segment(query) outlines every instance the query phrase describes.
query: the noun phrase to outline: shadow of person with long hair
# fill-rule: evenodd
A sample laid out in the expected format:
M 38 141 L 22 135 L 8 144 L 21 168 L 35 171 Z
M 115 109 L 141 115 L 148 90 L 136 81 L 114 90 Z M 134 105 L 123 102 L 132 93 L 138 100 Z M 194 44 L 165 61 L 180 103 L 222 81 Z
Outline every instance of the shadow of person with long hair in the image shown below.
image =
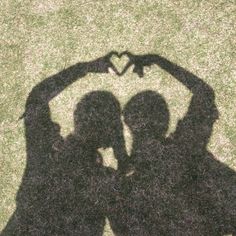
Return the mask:
M 34 87 L 28 96 L 25 109 L 24 117 L 27 156 L 27 162 L 21 185 L 17 194 L 15 211 L 1 235 L 23 236 L 50 235 L 102 235 L 105 222 L 105 215 L 116 196 L 113 189 L 116 184 L 116 175 L 112 169 L 102 165 L 102 158 L 96 149 L 101 148 L 112 147 L 118 162 L 118 171 L 124 162 L 126 157 L 123 134 L 123 127 L 120 119 L 121 111 L 120 105 L 116 98 L 110 93 L 105 91 L 95 91 L 85 95 L 77 105 L 74 115 L 74 132 L 64 139 L 60 134 L 60 126 L 51 120 L 49 102 L 71 84 L 89 73 L 108 73 L 109 67 L 116 71 L 109 58 L 116 52 L 112 52 L 94 61 L 76 64 L 46 79 Z
M 164 98 L 155 91 L 143 91 L 132 97 L 123 110 L 124 120 L 132 132 L 133 138 L 133 145 L 131 155 L 131 159 L 135 169 L 134 174 L 123 179 L 123 196 L 120 202 L 120 210 L 110 217 L 111 224 L 117 235 L 197 235 L 214 235 L 236 234 L 236 220 L 236 175 L 234 171 L 215 159 L 213 155 L 206 149 L 212 132 L 213 124 L 218 118 L 218 112 L 215 102 L 215 97 L 213 89 L 201 79 L 181 67 L 158 55 L 134 55 L 128 52 L 124 52 L 129 58 L 129 62 L 121 74 L 125 73 L 130 66 L 134 65 L 133 71 L 141 77 L 144 75 L 143 70 L 145 66 L 157 65 L 171 75 L 191 91 L 192 97 L 188 110 L 184 118 L 178 122 L 175 132 L 166 138 L 170 116 L 168 106 Z

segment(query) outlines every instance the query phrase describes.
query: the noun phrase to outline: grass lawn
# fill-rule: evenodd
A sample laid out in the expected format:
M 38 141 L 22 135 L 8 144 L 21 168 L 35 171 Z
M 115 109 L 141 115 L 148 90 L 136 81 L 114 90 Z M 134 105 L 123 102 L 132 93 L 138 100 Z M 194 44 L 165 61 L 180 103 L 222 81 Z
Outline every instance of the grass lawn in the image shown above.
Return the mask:
M 36 84 L 47 77 L 60 71 L 65 68 L 78 62 L 93 60 L 113 50 L 120 52 L 128 50 L 136 54 L 143 54 L 152 53 L 161 55 L 200 77 L 214 89 L 220 117 L 215 124 L 208 148 L 218 160 L 224 163 L 236 171 L 236 79 L 235 62 L 236 40 L 235 36 L 236 6 L 234 1 L 217 0 L 187 0 L 181 1 L 165 0 L 161 1 L 147 0 L 112 1 L 108 0 L 98 1 L 73 0 L 69 1 L 63 0 L 42 1 L 30 0 L 1 0 L 0 5 L 0 142 L 0 231 L 4 228 L 15 207 L 15 199 L 26 164 L 25 138 L 23 121 L 18 119 L 23 113 L 26 100 L 29 93 Z M 61 132 L 64 137 L 73 130 L 73 111 L 76 104 L 86 92 L 97 90 L 104 90 L 111 91 L 119 100 L 123 107 L 136 92 L 148 89 L 155 90 L 162 94 L 168 103 L 171 115 L 170 125 L 168 133 L 174 131 L 178 120 L 182 118 L 187 110 L 191 95 L 184 86 L 172 79 L 172 77 L 157 67 L 153 66 L 145 71 L 145 76 L 140 78 L 130 70 L 122 77 L 110 74 L 91 74 L 75 83 L 53 100 L 50 104 L 53 119 L 61 125 Z M 131 147 L 132 139 L 130 134 L 126 128 L 125 135 L 128 151 Z M 108 223 L 104 230 L 104 235 L 113 235 Z M 113 162 L 108 160 L 107 165 L 114 166 Z

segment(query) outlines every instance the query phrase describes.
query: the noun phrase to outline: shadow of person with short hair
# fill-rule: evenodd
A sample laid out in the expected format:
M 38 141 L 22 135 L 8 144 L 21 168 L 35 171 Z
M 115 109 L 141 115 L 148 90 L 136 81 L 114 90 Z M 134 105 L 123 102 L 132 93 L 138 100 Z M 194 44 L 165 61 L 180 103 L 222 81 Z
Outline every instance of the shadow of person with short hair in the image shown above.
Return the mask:
M 215 102 L 215 97 L 213 89 L 201 79 L 181 67 L 158 55 L 134 55 L 128 52 L 122 54 L 129 55 L 130 61 L 121 74 L 125 73 L 130 66 L 134 65 L 133 71 L 141 77 L 144 75 L 143 70 L 145 66 L 157 65 L 170 74 L 192 92 L 192 98 L 187 112 L 184 118 L 178 122 L 175 132 L 166 138 L 169 122 L 169 110 L 164 98 L 155 91 L 143 91 L 132 97 L 123 110 L 124 120 L 132 132 L 133 138 L 133 145 L 131 155 L 131 159 L 136 172 L 123 180 L 123 199 L 120 203 L 120 209 L 115 215 L 111 216 L 111 224 L 117 235 L 211 235 L 236 234 L 236 218 L 236 175 L 234 171 L 215 159 L 213 155 L 206 149 L 212 132 L 213 124 L 218 118 L 218 112 Z
M 23 236 L 50 235 L 102 235 L 105 222 L 105 218 L 110 205 L 115 197 L 113 189 L 116 184 L 116 174 L 111 168 L 102 166 L 102 158 L 97 150 L 99 148 L 113 147 L 119 170 L 126 157 L 123 134 L 123 127 L 120 119 L 121 113 L 120 105 L 116 98 L 110 93 L 105 91 L 94 91 L 85 95 L 77 105 L 74 115 L 74 132 L 64 140 L 60 134 L 60 126 L 51 120 L 49 102 L 67 87 L 78 79 L 83 77 L 90 73 L 108 73 L 108 69 L 113 67 L 110 58 L 115 52 L 111 53 L 94 61 L 76 64 L 46 79 L 34 87 L 28 96 L 25 109 L 24 117 L 27 154 L 27 160 L 26 167 L 20 188 L 17 194 L 15 211 L 1 235 Z

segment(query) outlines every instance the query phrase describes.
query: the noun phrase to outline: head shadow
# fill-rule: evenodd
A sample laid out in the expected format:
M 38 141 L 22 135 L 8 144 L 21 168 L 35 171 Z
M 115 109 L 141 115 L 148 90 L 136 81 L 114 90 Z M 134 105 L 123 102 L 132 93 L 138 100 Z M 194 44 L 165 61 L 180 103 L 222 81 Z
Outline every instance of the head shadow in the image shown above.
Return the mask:
M 94 145 L 95 149 L 99 148 L 103 148 L 112 147 L 118 134 L 118 133 L 122 132 L 121 115 L 121 108 L 119 103 L 115 96 L 111 93 L 106 91 L 94 91 L 85 95 L 81 100 L 76 106 L 74 113 L 74 132 L 73 134 L 75 138 L 85 143 Z
M 135 138 L 139 136 L 143 138 L 148 138 L 153 137 L 163 139 L 165 136 L 169 126 L 170 115 L 168 105 L 163 97 L 158 93 L 154 91 L 149 90 L 143 91 L 137 94 L 131 98 L 125 106 L 122 113 L 123 114 L 125 123 L 127 124 Z

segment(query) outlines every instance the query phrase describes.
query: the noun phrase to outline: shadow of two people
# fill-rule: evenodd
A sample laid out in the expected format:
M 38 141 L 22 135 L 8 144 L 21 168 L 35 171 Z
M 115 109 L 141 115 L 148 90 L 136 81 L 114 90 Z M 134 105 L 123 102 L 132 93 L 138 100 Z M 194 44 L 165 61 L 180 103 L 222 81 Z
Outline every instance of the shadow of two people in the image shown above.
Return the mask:
M 111 52 L 105 56 L 89 62 L 78 63 L 46 79 L 34 87 L 28 97 L 24 115 L 27 155 L 27 164 L 20 188 L 17 195 L 17 208 L 1 235 L 102 235 L 106 217 L 108 217 L 115 235 L 222 235 L 228 233 L 235 233 L 235 172 L 215 159 L 212 154 L 207 151 L 207 144 L 211 135 L 213 124 L 218 117 L 218 113 L 214 100 L 214 92 L 212 88 L 199 78 L 181 67 L 158 55 L 134 55 L 128 52 L 121 53 Z M 120 104 L 111 93 L 104 91 L 94 91 L 86 95 L 77 105 L 74 115 L 74 132 L 64 139 L 60 136 L 60 126 L 51 120 L 49 102 L 72 83 L 90 73 L 108 73 L 110 67 L 119 76 L 123 75 L 130 66 L 134 65 L 134 70 L 141 78 L 144 74 L 143 68 L 154 64 L 159 66 L 188 88 L 193 94 L 187 114 L 178 124 L 175 132 L 166 138 L 169 120 L 169 112 L 167 103 L 161 95 L 153 91 L 144 91 L 134 96 L 126 105 L 122 113 L 133 135 L 133 145 L 130 157 L 128 157 L 125 148 Z M 97 150 L 101 147 L 112 147 L 118 163 L 118 171 L 103 166 L 101 157 Z M 121 57 L 125 54 L 130 60 L 120 74 L 110 60 L 113 55 Z M 127 166 L 133 166 L 135 170 L 133 175 L 127 176 Z

